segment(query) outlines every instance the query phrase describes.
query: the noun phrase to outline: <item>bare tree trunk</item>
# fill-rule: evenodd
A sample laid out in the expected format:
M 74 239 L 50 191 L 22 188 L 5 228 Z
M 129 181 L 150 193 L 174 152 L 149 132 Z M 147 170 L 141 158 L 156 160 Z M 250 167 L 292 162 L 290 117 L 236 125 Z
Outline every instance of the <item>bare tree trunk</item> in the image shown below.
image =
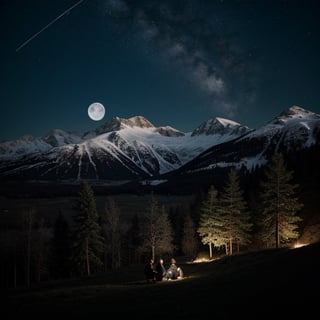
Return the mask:
M 233 249 L 232 246 L 233 248 L 233 243 L 232 239 L 230 239 L 230 243 L 229 254 L 232 255 L 233 253 Z
M 225 247 L 225 254 L 228 255 L 229 253 L 228 249 L 228 245 L 226 242 Z

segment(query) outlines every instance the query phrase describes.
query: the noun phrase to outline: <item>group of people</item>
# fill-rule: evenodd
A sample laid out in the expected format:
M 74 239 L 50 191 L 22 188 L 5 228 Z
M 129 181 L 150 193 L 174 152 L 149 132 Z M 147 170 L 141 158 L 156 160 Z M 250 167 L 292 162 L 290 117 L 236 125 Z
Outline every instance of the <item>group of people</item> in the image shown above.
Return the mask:
M 151 283 L 153 282 L 165 280 L 170 280 L 177 279 L 183 277 L 183 273 L 181 268 L 176 266 L 176 260 L 173 258 L 171 258 L 171 263 L 168 269 L 166 269 L 164 265 L 164 261 L 161 257 L 156 264 L 154 264 L 154 260 L 152 259 L 145 265 L 144 272 L 147 282 Z

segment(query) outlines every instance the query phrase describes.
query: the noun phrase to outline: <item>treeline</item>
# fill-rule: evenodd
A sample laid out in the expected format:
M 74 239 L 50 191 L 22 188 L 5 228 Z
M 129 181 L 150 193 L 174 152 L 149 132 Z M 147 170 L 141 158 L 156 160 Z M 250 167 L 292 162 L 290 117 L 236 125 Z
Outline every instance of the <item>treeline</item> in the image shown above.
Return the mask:
M 87 182 L 83 182 L 74 207 L 74 215 L 71 220 L 67 220 L 63 212 L 59 213 L 52 226 L 32 208 L 21 213 L 21 220 L 14 225 L 1 230 L 0 252 L 1 256 L 1 287 L 27 286 L 44 281 L 70 278 L 107 272 L 122 266 L 144 262 L 148 259 L 167 258 L 183 254 L 191 260 L 197 258 L 199 252 L 208 251 L 208 257 L 212 258 L 216 252 L 228 255 L 253 248 L 280 247 L 291 243 L 299 237 L 299 223 L 303 219 L 298 215 L 302 207 L 297 194 L 298 185 L 292 183 L 293 172 L 287 169 L 282 154 L 274 156 L 268 165 L 264 168 L 256 198 L 250 202 L 254 207 L 248 205 L 241 188 L 239 176 L 241 171 L 230 170 L 223 187 L 219 192 L 213 184 L 202 194 L 196 196 L 189 212 L 178 208 L 169 210 L 158 202 L 152 193 L 150 202 L 145 203 L 147 214 L 136 214 L 129 219 L 123 214 L 112 197 L 108 197 L 103 212 L 98 212 L 94 191 Z
M 250 211 L 241 190 L 239 177 L 234 168 L 230 170 L 225 186 L 218 196 L 218 193 L 214 186 L 210 187 L 207 197 L 201 208 L 201 213 L 198 231 L 201 237 L 203 243 L 209 245 L 210 257 L 212 257 L 212 246 L 222 248 L 228 256 L 232 254 L 235 247 L 238 253 L 241 247 L 247 248 L 253 242 L 260 247 L 274 247 L 278 248 L 283 245 L 286 245 L 299 237 L 299 223 L 303 220 L 297 214 L 303 207 L 296 194 L 298 185 L 291 182 L 293 177 L 293 172 L 286 169 L 283 156 L 280 154 L 274 156 L 264 170 L 264 176 L 259 185 L 260 189 L 257 194 L 255 210 Z

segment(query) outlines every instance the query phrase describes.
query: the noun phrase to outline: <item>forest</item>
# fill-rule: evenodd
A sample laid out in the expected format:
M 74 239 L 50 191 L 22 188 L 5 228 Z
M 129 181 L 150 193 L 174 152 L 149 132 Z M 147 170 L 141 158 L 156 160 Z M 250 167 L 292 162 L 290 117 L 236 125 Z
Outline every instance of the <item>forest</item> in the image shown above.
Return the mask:
M 77 196 L 68 201 L 68 209 L 64 211 L 54 197 L 50 201 L 50 208 L 55 214 L 43 214 L 43 210 L 39 212 L 31 199 L 27 207 L 19 209 L 14 216 L 1 221 L 1 287 L 12 288 L 50 281 L 107 273 L 125 266 L 143 264 L 151 258 L 156 260 L 161 257 L 168 260 L 172 257 L 183 257 L 192 262 L 201 256 L 209 260 L 220 256 L 228 256 L 253 250 L 296 246 L 305 226 L 309 224 L 302 213 L 304 206 L 299 193 L 299 185 L 293 182 L 294 171 L 288 169 L 281 154 L 273 157 L 260 176 L 259 185 L 254 196 L 245 191 L 240 172 L 231 169 L 225 179 L 224 187 L 218 189 L 213 184 L 208 188 L 188 197 L 177 197 L 168 201 L 169 196 L 158 195 L 151 192 L 145 197 L 138 197 L 139 205 L 131 206 L 126 201 L 118 202 L 120 198 L 112 194 L 97 202 L 97 196 L 88 182 L 81 183 Z M 320 239 L 309 238 L 310 243 Z

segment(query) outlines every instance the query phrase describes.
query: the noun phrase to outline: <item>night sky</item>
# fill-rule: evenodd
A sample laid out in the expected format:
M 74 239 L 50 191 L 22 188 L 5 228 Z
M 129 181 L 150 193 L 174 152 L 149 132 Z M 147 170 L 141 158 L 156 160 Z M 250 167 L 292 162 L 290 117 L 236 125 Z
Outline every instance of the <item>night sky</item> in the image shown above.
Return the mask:
M 25 134 L 30 134 L 36 137 L 43 136 L 52 129 L 84 132 L 95 128 L 114 117 L 127 118 L 138 115 L 144 116 L 156 126 L 168 125 L 185 132 L 192 131 L 204 121 L 217 117 L 224 117 L 254 128 L 265 124 L 290 106 L 295 105 L 320 113 L 320 0 L 287 1 L 281 0 L 221 0 L 217 1 L 185 0 L 142 1 L 134 0 L 0 0 L 1 45 L 0 58 L 0 100 L 1 106 L 0 141 L 16 139 Z M 87 108 L 93 102 L 100 102 L 106 107 L 106 114 L 102 121 L 93 121 L 88 117 Z

